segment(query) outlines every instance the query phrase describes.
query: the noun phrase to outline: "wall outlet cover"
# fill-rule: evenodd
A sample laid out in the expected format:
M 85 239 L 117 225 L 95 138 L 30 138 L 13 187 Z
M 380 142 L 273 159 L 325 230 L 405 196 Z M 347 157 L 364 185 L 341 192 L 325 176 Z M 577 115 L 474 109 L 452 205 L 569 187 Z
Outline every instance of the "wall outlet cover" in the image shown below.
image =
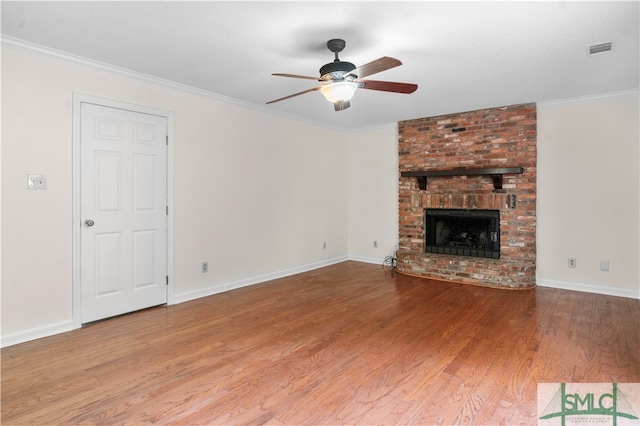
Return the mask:
M 30 190 L 47 190 L 47 179 L 46 175 L 33 174 L 29 174 L 28 177 L 27 188 Z

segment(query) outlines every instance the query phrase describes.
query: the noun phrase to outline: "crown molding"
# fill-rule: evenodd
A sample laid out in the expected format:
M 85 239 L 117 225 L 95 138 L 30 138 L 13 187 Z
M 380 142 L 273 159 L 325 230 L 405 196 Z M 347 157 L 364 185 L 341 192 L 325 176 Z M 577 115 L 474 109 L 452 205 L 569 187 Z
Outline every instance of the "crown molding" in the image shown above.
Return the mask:
M 99 70 L 116 74 L 123 76 L 140 80 L 173 89 L 195 94 L 213 99 L 222 102 L 278 116 L 291 120 L 343 133 L 349 133 L 353 130 L 331 126 L 328 126 L 324 123 L 312 120 L 306 120 L 290 114 L 233 98 L 183 84 L 142 73 L 125 68 L 98 61 L 22 40 L 10 36 L 2 35 L 0 39 L 2 47 L 10 48 L 28 53 L 41 55 L 55 58 L 79 64 Z
M 630 90 L 620 91 L 604 93 L 580 97 L 563 99 L 550 101 L 537 102 L 537 107 L 540 108 L 552 107 L 572 104 L 591 103 L 596 102 L 638 96 L 640 91 L 637 89 L 632 89 Z

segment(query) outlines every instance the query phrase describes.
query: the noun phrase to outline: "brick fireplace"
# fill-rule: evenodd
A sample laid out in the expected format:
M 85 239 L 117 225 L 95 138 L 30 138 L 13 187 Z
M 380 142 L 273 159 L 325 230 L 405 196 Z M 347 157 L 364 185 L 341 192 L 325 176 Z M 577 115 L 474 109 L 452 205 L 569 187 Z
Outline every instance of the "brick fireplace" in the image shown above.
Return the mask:
M 399 249 L 397 253 L 397 269 L 402 273 L 435 279 L 513 289 L 535 288 L 536 241 L 536 105 L 531 103 L 398 122 L 399 142 Z M 472 212 L 495 211 L 499 216 L 499 258 L 485 258 L 454 254 L 425 252 L 425 211 L 438 212 L 434 209 L 456 210 Z

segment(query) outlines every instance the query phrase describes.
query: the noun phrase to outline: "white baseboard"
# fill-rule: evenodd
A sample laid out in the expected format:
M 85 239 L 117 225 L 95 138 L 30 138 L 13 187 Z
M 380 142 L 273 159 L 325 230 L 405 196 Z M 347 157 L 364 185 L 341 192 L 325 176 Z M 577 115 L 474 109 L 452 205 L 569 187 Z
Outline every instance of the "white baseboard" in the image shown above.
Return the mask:
M 535 283 L 539 286 L 567 290 L 584 292 L 629 298 L 640 299 L 640 287 L 636 291 L 627 289 L 581 283 L 552 280 L 542 279 L 537 278 Z
M 53 335 L 70 331 L 74 329 L 73 321 L 71 320 L 39 328 L 4 336 L 2 336 L 0 342 L 0 347 L 5 347 L 29 341 L 51 336 Z
M 173 304 L 180 303 L 247 286 L 317 269 L 349 260 L 382 265 L 385 259 L 359 256 L 342 256 L 340 257 L 275 272 L 243 280 L 215 285 L 208 288 L 196 291 L 175 295 Z M 636 299 L 640 299 L 640 288 L 636 291 L 622 288 L 608 287 L 581 283 L 542 279 L 537 278 L 536 282 L 538 286 L 567 290 L 601 294 Z M 5 347 L 70 331 L 74 329 L 74 321 L 70 320 L 35 329 L 0 337 L 0 347 Z
M 209 296 L 223 292 L 243 287 L 261 283 L 272 280 L 313 270 L 349 260 L 345 255 L 341 257 L 335 258 L 313 263 L 254 277 L 233 282 L 217 284 L 207 288 L 195 291 L 173 295 L 173 304 L 177 304 Z
M 349 260 L 348 256 L 343 256 L 315 263 L 304 265 L 251 278 L 228 283 L 218 284 L 205 289 L 181 294 L 174 295 L 172 304 L 180 303 L 243 287 L 268 281 L 316 269 Z M 5 347 L 70 331 L 74 329 L 74 323 L 71 319 L 70 321 L 54 324 L 44 327 L 8 335 L 0 337 L 0 347 Z
M 361 262 L 381 265 L 383 264 L 385 259 L 383 258 L 378 258 L 359 256 L 349 256 L 349 260 Z

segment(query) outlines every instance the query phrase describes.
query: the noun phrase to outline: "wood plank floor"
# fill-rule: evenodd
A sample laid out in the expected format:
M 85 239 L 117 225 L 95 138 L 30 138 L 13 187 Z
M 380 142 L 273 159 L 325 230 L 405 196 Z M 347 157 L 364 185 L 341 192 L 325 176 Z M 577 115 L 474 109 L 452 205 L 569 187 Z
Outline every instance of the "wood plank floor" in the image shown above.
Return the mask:
M 2 421 L 3 425 L 26 424 L 332 424 L 459 424 L 494 425 L 536 424 L 536 384 L 542 382 L 640 382 L 640 300 L 543 288 L 520 291 L 501 290 L 439 282 L 401 275 L 389 268 L 356 262 L 345 263 L 173 306 L 155 308 L 89 325 L 78 330 L 2 349 Z

